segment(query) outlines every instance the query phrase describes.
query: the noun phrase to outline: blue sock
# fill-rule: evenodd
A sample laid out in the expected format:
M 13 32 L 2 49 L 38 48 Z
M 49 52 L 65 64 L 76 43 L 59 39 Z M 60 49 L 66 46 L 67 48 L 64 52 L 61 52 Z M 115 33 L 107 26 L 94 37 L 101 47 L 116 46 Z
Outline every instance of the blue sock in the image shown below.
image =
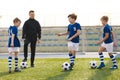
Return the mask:
M 15 68 L 18 68 L 18 58 L 15 58 Z
M 100 53 L 99 54 L 101 64 L 102 63 L 104 63 L 104 57 L 102 52 Z
M 113 65 L 117 65 L 117 63 L 115 58 L 112 54 L 110 57 L 112 60 Z
M 8 58 L 8 66 L 10 70 L 12 67 L 12 57 L 10 55 Z
M 75 59 L 75 55 L 74 57 L 73 55 L 69 53 L 70 61 L 70 63 L 74 63 Z

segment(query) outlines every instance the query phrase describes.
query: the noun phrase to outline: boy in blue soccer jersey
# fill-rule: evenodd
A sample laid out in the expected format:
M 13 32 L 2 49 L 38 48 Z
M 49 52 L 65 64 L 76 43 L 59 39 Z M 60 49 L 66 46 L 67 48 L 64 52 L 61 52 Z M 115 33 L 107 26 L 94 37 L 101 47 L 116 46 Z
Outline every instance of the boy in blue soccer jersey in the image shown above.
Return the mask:
M 8 60 L 9 74 L 10 73 L 12 72 L 12 54 L 13 52 L 15 56 L 14 61 L 15 59 L 15 67 L 14 71 L 16 72 L 20 72 L 21 71 L 18 67 L 18 54 L 20 46 L 20 42 L 17 36 L 18 36 L 18 27 L 20 26 L 21 22 L 21 20 L 17 18 L 16 18 L 13 20 L 14 26 L 10 26 L 8 31 L 9 35 L 8 46 L 9 55 Z
M 111 68 L 112 69 L 117 69 L 118 68 L 115 57 L 112 53 L 113 53 L 113 46 L 117 46 L 116 45 L 114 41 L 114 35 L 112 29 L 113 28 L 109 25 L 108 24 L 108 17 L 107 16 L 103 16 L 101 19 L 101 21 L 104 27 L 103 30 L 103 39 L 102 39 L 96 44 L 101 44 L 101 46 L 98 51 L 99 52 L 100 62 L 101 62 L 97 69 L 103 69 L 101 68 L 105 67 L 104 61 L 104 57 L 102 52 L 106 50 L 107 50 L 108 53 L 112 61 L 113 65 Z
M 73 14 L 69 14 L 71 15 L 68 15 L 68 17 L 70 24 L 69 23 L 67 32 L 63 33 L 59 33 L 57 34 L 58 36 L 69 35 L 68 38 L 68 46 L 70 61 L 70 70 L 74 69 L 73 68 L 76 55 L 77 50 L 78 52 L 79 44 L 79 37 L 81 28 L 80 24 L 75 22 L 77 18 L 77 15 Z

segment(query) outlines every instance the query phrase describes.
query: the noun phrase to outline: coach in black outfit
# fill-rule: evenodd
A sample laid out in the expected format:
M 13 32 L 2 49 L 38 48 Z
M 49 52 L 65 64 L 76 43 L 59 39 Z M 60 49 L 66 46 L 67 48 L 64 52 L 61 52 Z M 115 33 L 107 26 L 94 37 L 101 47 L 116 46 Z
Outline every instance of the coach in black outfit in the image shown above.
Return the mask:
M 29 14 L 30 18 L 24 23 L 22 33 L 22 39 L 24 39 L 24 57 L 23 61 L 26 62 L 27 61 L 28 53 L 28 44 L 30 44 L 31 50 L 31 67 L 34 67 L 34 61 L 35 57 L 36 45 L 37 39 L 39 44 L 41 41 L 41 27 L 38 21 L 34 19 L 35 15 L 34 11 L 32 10 L 28 12 L 30 13 Z

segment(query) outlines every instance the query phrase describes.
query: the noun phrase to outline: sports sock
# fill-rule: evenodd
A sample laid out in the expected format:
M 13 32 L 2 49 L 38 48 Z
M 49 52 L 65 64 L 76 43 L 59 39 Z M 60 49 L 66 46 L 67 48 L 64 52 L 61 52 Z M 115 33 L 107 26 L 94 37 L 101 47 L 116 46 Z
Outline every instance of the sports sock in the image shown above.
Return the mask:
M 101 64 L 102 63 L 104 63 L 104 57 L 102 52 L 100 53 L 99 54 Z
M 8 66 L 10 70 L 12 67 L 12 57 L 10 55 L 8 58 Z
M 117 65 L 117 63 L 115 57 L 116 56 L 111 55 L 110 57 L 112 61 L 113 65 Z
M 74 57 L 73 55 L 69 53 L 70 61 L 70 63 L 74 63 L 75 59 L 75 55 Z
M 15 69 L 18 68 L 18 58 L 16 56 L 15 61 Z

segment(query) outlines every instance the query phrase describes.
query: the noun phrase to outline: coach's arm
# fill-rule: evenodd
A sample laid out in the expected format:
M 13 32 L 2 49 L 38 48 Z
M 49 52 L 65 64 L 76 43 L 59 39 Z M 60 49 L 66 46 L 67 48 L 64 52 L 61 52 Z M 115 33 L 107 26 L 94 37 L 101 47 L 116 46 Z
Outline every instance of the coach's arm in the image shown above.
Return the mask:
M 22 39 L 25 39 L 27 30 L 26 27 L 27 26 L 26 21 L 23 26 L 22 33 Z

